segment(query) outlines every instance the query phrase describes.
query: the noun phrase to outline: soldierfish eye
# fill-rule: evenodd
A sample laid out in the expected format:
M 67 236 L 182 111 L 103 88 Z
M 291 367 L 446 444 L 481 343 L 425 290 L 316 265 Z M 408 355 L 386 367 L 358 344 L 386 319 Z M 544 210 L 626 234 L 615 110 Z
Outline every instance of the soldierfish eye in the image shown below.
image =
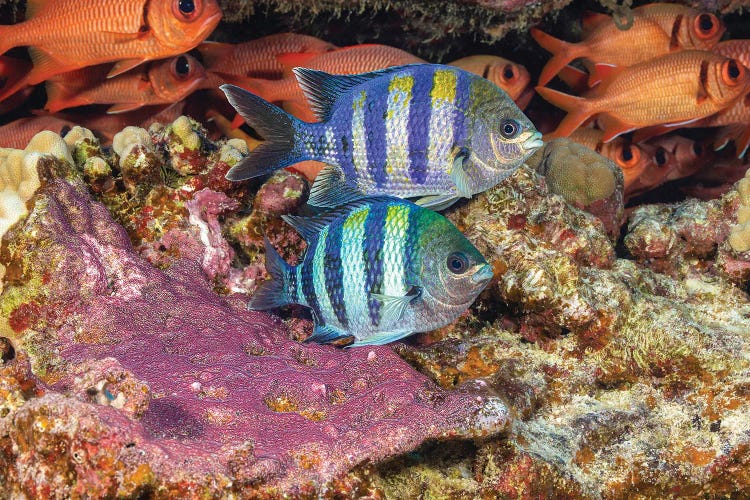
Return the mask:
M 704 13 L 695 18 L 695 29 L 699 37 L 703 39 L 708 39 L 715 35 L 719 28 L 720 24 L 719 20 L 712 14 Z
M 175 75 L 179 78 L 184 78 L 188 76 L 190 72 L 191 68 L 190 64 L 186 56 L 183 55 L 178 57 L 175 61 L 174 65 L 174 69 Z
M 640 158 L 640 150 L 638 147 L 628 144 L 624 144 L 622 148 L 618 151 L 616 161 L 618 165 L 622 168 L 630 168 L 634 166 L 639 162 Z
M 693 145 L 693 153 L 697 156 L 701 156 L 703 153 L 703 146 L 702 144 L 698 142 L 694 142 Z
M 732 86 L 737 85 L 741 81 L 744 74 L 744 67 L 734 59 L 730 59 L 722 63 L 722 79 L 727 85 Z
M 468 257 L 464 253 L 460 252 L 453 252 L 448 256 L 447 261 L 447 266 L 450 272 L 454 274 L 461 274 L 465 273 L 468 269 L 470 264 Z
M 501 126 L 501 134 L 507 139 L 511 139 L 518 135 L 520 128 L 519 124 L 514 120 L 504 120 Z
M 195 9 L 194 0 L 179 0 L 178 5 L 180 12 L 186 15 L 192 14 Z
M 514 79 L 516 76 L 516 74 L 512 65 L 508 64 L 504 66 L 502 75 L 504 79 L 509 81 Z
M 659 167 L 663 166 L 667 163 L 667 159 L 666 152 L 663 148 L 659 147 L 656 152 L 655 151 L 654 158 L 656 163 Z
M 197 18 L 200 13 L 202 6 L 202 0 L 173 0 L 174 2 L 172 6 L 173 13 L 176 17 L 185 21 L 191 21 Z

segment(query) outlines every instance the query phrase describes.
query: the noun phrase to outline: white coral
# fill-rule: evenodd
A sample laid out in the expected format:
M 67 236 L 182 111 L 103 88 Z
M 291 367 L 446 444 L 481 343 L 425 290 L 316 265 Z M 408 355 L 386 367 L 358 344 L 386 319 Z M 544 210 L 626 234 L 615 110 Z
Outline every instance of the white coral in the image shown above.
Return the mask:
M 133 126 L 129 126 L 114 135 L 112 147 L 115 152 L 120 158 L 121 167 L 123 161 L 130 153 L 135 146 L 143 146 L 148 150 L 153 150 L 153 143 L 150 135 L 148 131 L 142 128 Z
M 0 238 L 4 235 L 10 227 L 27 214 L 26 202 L 31 198 L 40 186 L 40 182 L 37 169 L 37 163 L 44 155 L 51 155 L 72 164 L 73 162 L 68 146 L 60 136 L 50 131 L 42 131 L 34 136 L 24 150 L 5 148 L 0 148 Z M 0 265 L 0 276 L 4 275 L 5 268 Z M 0 292 L 3 286 L 0 282 Z

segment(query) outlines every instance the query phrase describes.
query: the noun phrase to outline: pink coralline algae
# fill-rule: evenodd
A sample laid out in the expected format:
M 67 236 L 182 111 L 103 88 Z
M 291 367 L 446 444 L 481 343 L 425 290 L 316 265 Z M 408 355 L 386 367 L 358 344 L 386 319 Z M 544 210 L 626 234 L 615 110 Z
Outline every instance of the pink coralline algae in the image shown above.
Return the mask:
M 242 295 L 218 296 L 200 267 L 223 265 L 226 256 L 203 256 L 200 262 L 177 258 L 166 270 L 157 269 L 134 251 L 126 231 L 114 222 L 104 206 L 91 200 L 80 183 L 50 176 L 37 194 L 30 215 L 6 236 L 1 260 L 9 268 L 0 306 L 10 319 L 1 334 L 12 339 L 13 347 L 3 349 L 10 361 L 0 365 L 0 485 L 9 496 L 135 496 L 145 494 L 217 497 L 234 491 L 242 496 L 315 495 L 359 463 L 371 463 L 412 449 L 426 439 L 469 438 L 496 434 L 507 429 L 508 413 L 501 400 L 475 382 L 450 392 L 440 388 L 400 359 L 390 348 L 346 349 L 292 342 L 282 323 L 266 313 L 246 311 Z M 215 215 L 234 203 L 214 191 L 198 192 L 192 202 L 204 212 L 195 214 L 207 227 L 205 236 L 210 247 Z

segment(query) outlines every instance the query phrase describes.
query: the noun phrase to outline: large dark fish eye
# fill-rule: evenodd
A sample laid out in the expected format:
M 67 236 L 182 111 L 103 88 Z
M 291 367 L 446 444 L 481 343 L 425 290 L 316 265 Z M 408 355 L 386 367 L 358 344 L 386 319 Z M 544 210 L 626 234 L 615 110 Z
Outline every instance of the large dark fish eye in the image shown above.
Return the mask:
M 185 77 L 189 74 L 190 70 L 190 64 L 186 56 L 179 56 L 175 62 L 175 67 L 174 65 L 176 75 L 180 77 Z
M 178 7 L 180 12 L 185 15 L 190 15 L 195 11 L 195 7 L 194 0 L 178 0 Z
M 720 27 L 720 21 L 712 14 L 704 13 L 695 18 L 694 22 L 695 30 L 699 38 L 704 39 L 710 38 L 716 34 Z
M 520 127 L 518 123 L 514 120 L 505 120 L 501 126 L 501 133 L 505 138 L 510 139 L 516 136 L 520 132 Z
M 697 156 L 701 156 L 703 153 L 703 147 L 701 143 L 695 142 L 693 144 L 693 153 Z
M 728 59 L 722 63 L 721 74 L 723 82 L 730 86 L 735 86 L 741 81 L 744 75 L 744 67 L 739 64 L 735 59 Z
M 666 152 L 663 148 L 659 147 L 655 153 L 654 158 L 656 163 L 659 167 L 663 166 L 667 163 L 667 159 Z
M 515 76 L 515 72 L 514 74 L 513 67 L 509 64 L 505 66 L 503 70 L 503 75 L 504 79 L 509 80 L 513 79 Z
M 466 272 L 469 268 L 470 263 L 468 257 L 464 253 L 460 252 L 453 252 L 448 256 L 447 261 L 447 266 L 450 272 L 454 274 L 462 274 Z

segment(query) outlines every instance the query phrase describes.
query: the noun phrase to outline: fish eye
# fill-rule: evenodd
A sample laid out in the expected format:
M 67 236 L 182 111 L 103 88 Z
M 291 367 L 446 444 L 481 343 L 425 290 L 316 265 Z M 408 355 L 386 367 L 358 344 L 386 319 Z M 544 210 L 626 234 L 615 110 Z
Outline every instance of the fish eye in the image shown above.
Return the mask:
M 697 156 L 701 156 L 704 152 L 702 143 L 694 142 L 693 145 L 693 153 Z
M 744 67 L 737 63 L 736 59 L 729 59 L 722 64 L 722 80 L 728 85 L 732 86 L 737 85 L 744 75 Z
M 187 21 L 191 21 L 197 17 L 201 9 L 201 0 L 177 0 L 173 5 L 173 12 L 175 16 Z
M 617 162 L 620 167 L 625 168 L 630 168 L 636 165 L 640 159 L 640 150 L 637 148 L 629 144 L 625 144 L 618 152 L 617 157 Z
M 516 76 L 513 66 L 509 64 L 508 64 L 504 66 L 503 71 L 503 78 L 506 80 L 511 80 L 515 78 Z
M 520 127 L 518 123 L 514 120 L 504 120 L 501 126 L 501 135 L 507 139 L 511 139 L 515 137 L 520 131 Z
M 665 149 L 660 147 L 656 151 L 654 155 L 654 158 L 656 163 L 658 167 L 664 166 L 667 162 L 667 158 Z
M 696 31 L 699 37 L 705 39 L 709 38 L 715 35 L 719 28 L 719 20 L 713 14 L 703 13 L 698 16 L 695 21 L 695 25 Z
M 186 15 L 192 14 L 195 9 L 194 0 L 178 0 L 178 7 L 181 12 Z
M 464 253 L 460 252 L 453 252 L 448 256 L 447 261 L 447 266 L 450 272 L 454 274 L 462 274 L 466 272 L 469 268 L 469 259 Z
M 190 72 L 191 68 L 190 64 L 186 56 L 183 55 L 178 57 L 175 62 L 174 65 L 175 74 L 179 77 L 185 78 Z

